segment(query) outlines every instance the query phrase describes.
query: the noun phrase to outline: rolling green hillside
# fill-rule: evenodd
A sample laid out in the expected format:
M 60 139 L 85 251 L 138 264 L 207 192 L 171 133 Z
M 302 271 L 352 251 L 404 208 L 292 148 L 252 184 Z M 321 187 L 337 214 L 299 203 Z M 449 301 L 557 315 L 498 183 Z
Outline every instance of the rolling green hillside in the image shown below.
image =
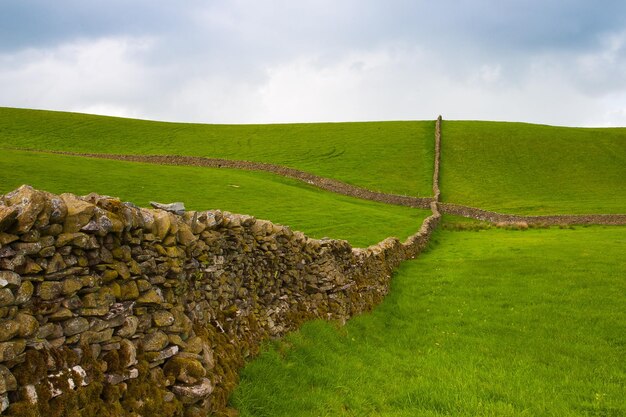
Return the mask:
M 518 123 L 454 121 L 444 121 L 442 128 L 441 188 L 443 201 L 498 211 L 519 214 L 573 214 L 596 213 L 626 213 L 626 128 L 568 128 Z
M 208 125 L 158 122 L 61 112 L 0 108 L 0 146 L 44 150 L 57 150 L 88 153 L 143 154 L 172 154 L 255 161 L 280 164 L 378 191 L 405 195 L 430 196 L 432 192 L 434 122 L 381 122 L 260 125 Z
M 623 296 L 626 291 L 626 258 L 622 255 L 625 243 L 623 227 L 591 227 L 572 230 L 551 230 L 460 232 L 437 232 L 432 250 L 402 265 L 395 276 L 390 294 L 372 313 L 351 319 L 344 328 L 320 321 L 307 324 L 301 330 L 274 344 L 243 370 L 241 383 L 231 400 L 243 416 L 431 416 L 626 416 L 624 389 L 626 382 L 626 312 L 623 307 Z
M 300 230 L 313 237 L 329 237 L 348 240 L 355 246 L 369 246 L 391 235 L 403 239 L 412 234 L 418 229 L 422 221 L 431 212 L 383 204 L 347 197 L 323 191 L 300 182 L 270 174 L 235 170 L 191 167 L 165 166 L 16 151 L 1 150 L 0 155 L 0 195 L 10 191 L 25 183 L 54 193 L 71 192 L 78 194 L 86 194 L 93 192 L 115 196 L 142 206 L 147 206 L 149 201 L 154 200 L 162 202 L 183 201 L 188 209 L 204 210 L 209 209 L 218 209 L 247 214 L 290 226 L 295 230 Z

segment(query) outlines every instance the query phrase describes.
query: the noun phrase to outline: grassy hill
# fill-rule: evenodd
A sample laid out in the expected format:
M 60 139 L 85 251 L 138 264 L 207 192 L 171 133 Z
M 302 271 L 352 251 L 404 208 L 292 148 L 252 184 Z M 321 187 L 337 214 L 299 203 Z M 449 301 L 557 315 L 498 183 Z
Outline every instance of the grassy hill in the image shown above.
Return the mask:
M 591 227 L 577 230 L 531 230 L 527 231 L 439 232 L 436 237 L 439 242 L 417 260 L 404 263 L 396 274 L 390 295 L 370 314 L 355 318 L 342 328 L 326 322 L 313 322 L 281 341 L 277 341 L 243 370 L 241 383 L 233 398 L 233 404 L 246 416 L 578 416 L 584 415 L 625 416 L 624 387 L 626 383 L 626 312 L 623 307 L 623 295 L 626 290 L 626 259 L 623 255 L 625 229 L 618 227 Z
M 218 209 L 253 215 L 291 226 L 295 230 L 300 230 L 313 237 L 329 237 L 349 240 L 355 246 L 369 246 L 391 235 L 403 239 L 415 232 L 423 220 L 430 212 L 351 198 L 320 190 L 301 182 L 266 173 L 193 167 L 166 166 L 17 151 L 1 150 L 0 155 L 0 195 L 10 191 L 25 183 L 54 193 L 71 192 L 78 194 L 94 192 L 115 196 L 142 206 L 147 206 L 151 199 L 162 202 L 183 201 L 188 209 L 204 210 L 209 209 Z
M 516 214 L 547 214 L 626 213 L 626 128 L 568 128 L 516 123 L 455 121 L 444 121 L 442 128 L 441 188 L 443 201 Z
M 70 113 L 6 108 L 0 108 L 0 146 L 45 150 L 57 150 L 79 152 L 126 154 L 173 154 L 256 161 L 280 164 L 378 191 L 417 196 L 430 196 L 432 192 L 434 122 L 384 122 L 253 125 L 211 125 L 158 122 Z

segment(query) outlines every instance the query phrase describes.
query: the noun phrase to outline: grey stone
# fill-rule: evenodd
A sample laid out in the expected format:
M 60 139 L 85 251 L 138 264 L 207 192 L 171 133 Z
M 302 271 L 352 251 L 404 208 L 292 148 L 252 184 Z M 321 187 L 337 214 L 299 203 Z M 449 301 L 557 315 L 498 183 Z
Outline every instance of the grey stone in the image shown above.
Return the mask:
M 207 397 L 212 393 L 214 388 L 211 382 L 208 378 L 203 378 L 199 384 L 189 386 L 185 385 L 174 385 L 172 388 L 172 392 L 179 397 L 180 400 L 185 404 L 192 404 L 197 402 Z
M 13 305 L 15 301 L 15 298 L 13 294 L 10 289 L 6 288 L 2 288 L 1 290 L 0 288 L 0 307 L 4 307 Z
M 63 323 L 64 333 L 67 336 L 72 336 L 87 331 L 89 328 L 89 321 L 82 317 L 77 317 L 68 320 Z
M 0 394 L 3 394 L 9 391 L 13 391 L 17 390 L 17 382 L 15 378 L 9 369 L 5 365 L 0 365 Z
M 183 202 L 177 202 L 166 204 L 151 201 L 150 204 L 154 208 L 170 212 L 176 214 L 181 215 L 185 213 L 185 207 Z
M 166 347 L 169 341 L 169 340 L 166 334 L 160 331 L 155 332 L 150 334 L 145 335 L 143 340 L 142 347 L 145 352 L 151 352 L 160 351 Z
M 10 271 L 0 271 L 0 288 L 8 287 L 9 288 L 18 288 L 21 284 L 21 279 L 20 275 L 14 272 Z

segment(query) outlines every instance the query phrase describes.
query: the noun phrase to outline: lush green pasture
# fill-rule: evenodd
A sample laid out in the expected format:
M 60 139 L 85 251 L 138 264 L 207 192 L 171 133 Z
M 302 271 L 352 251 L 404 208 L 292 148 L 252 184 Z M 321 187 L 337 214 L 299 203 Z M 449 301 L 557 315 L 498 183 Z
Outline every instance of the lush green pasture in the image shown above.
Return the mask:
M 54 193 L 71 192 L 82 195 L 94 192 L 116 196 L 145 207 L 151 200 L 163 202 L 183 201 L 189 209 L 219 209 L 248 214 L 291 226 L 295 230 L 301 230 L 313 237 L 329 237 L 346 239 L 356 246 L 366 246 L 377 242 L 389 236 L 397 236 L 402 239 L 417 231 L 423 219 L 431 213 L 426 211 L 382 204 L 338 195 L 320 190 L 297 181 L 270 174 L 224 169 L 166 166 L 4 150 L 0 152 L 0 195 L 25 183 Z
M 625 228 L 591 227 L 572 230 L 538 229 L 523 231 L 438 232 L 431 250 L 416 260 L 404 264 L 394 278 L 392 292 L 373 313 L 354 318 L 342 329 L 325 322 L 312 322 L 283 340 L 275 342 L 243 370 L 241 384 L 231 400 L 244 416 L 365 416 L 626 416 L 626 283 Z
M 0 147 L 14 147 L 43 150 L 57 150 L 88 153 L 141 154 L 173 154 L 256 161 L 280 164 L 378 191 L 400 194 L 423 196 L 432 196 L 432 184 L 434 141 L 434 121 L 294 124 L 264 125 L 210 125 L 158 122 L 59 112 L 0 108 Z
M 589 128 L 567 128 L 515 123 L 443 121 L 442 130 L 442 158 L 441 181 L 442 196 L 445 201 L 499 211 L 521 214 L 598 213 L 626 213 L 626 128 L 601 129 Z

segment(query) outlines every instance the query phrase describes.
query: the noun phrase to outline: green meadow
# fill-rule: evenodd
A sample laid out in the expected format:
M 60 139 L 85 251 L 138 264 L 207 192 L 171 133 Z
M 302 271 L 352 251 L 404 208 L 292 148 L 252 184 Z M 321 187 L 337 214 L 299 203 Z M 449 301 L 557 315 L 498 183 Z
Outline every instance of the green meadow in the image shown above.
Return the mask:
M 391 293 L 372 313 L 351 319 L 344 328 L 321 320 L 306 324 L 300 331 L 267 345 L 263 353 L 243 370 L 240 385 L 231 400 L 242 416 L 499 416 L 626 416 L 626 310 L 623 305 L 626 292 L 626 234 L 621 227 L 591 227 L 571 230 L 537 229 L 523 231 L 489 230 L 477 232 L 437 232 L 428 252 L 402 265 L 394 277 Z
M 626 256 L 626 229 L 622 227 L 588 227 L 517 230 L 489 228 L 481 222 L 445 215 L 427 250 L 418 259 L 404 263 L 394 275 L 390 294 L 372 313 L 353 318 L 344 326 L 318 320 L 283 338 L 266 344 L 260 356 L 247 365 L 230 403 L 246 416 L 626 416 Z M 45 153 L 50 150 L 89 153 L 185 155 L 265 162 L 283 165 L 383 192 L 421 196 L 432 195 L 434 122 L 386 122 L 268 125 L 207 125 L 157 122 L 58 112 L 0 108 L 0 195 L 25 183 L 54 193 L 109 194 L 145 207 L 152 201 L 184 201 L 189 210 L 222 209 L 286 224 L 311 236 L 345 239 L 362 248 L 392 235 L 402 239 L 416 232 L 429 211 L 381 204 L 325 192 L 301 182 L 262 172 L 136 163 Z M 544 214 L 626 213 L 626 129 L 577 129 L 514 123 L 443 121 L 440 189 L 444 201 L 508 213 Z
M 432 191 L 434 121 L 294 124 L 260 125 L 212 125 L 159 122 L 71 113 L 5 108 L 0 108 L 0 146 L 5 147 L 90 153 L 184 155 L 264 162 L 287 166 L 374 190 L 405 195 L 430 196 Z
M 29 152 L 2 150 L 0 154 L 0 195 L 8 192 L 25 183 L 55 193 L 70 192 L 81 195 L 93 192 L 115 196 L 142 206 L 148 206 L 150 201 L 168 202 L 183 201 L 188 209 L 202 210 L 218 209 L 247 214 L 287 225 L 312 237 L 330 237 L 348 240 L 353 246 L 362 247 L 373 244 L 389 236 L 396 236 L 402 240 L 415 232 L 429 211 L 389 205 L 347 197 L 317 189 L 302 182 L 267 173 L 197 167 L 165 166 Z
M 442 127 L 441 188 L 443 201 L 516 214 L 538 214 L 626 213 L 626 128 L 569 128 L 527 124 L 523 123 L 444 121 Z

